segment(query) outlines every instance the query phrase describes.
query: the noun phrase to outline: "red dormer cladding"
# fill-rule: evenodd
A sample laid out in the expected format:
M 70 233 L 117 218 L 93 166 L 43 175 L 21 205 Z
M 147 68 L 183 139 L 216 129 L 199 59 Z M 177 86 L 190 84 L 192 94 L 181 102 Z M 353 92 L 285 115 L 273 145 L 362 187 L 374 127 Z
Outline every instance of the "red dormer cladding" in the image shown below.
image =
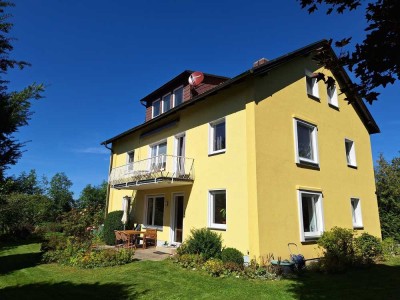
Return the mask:
M 158 101 L 162 101 L 163 97 L 171 93 L 172 97 L 171 101 L 171 105 L 168 109 L 164 109 L 164 112 L 168 111 L 176 106 L 173 100 L 174 96 L 174 91 L 180 87 L 183 87 L 183 99 L 182 103 L 189 101 L 193 98 L 215 87 L 229 79 L 230 78 L 209 74 L 204 73 L 204 79 L 198 86 L 194 87 L 190 87 L 188 80 L 189 76 L 194 72 L 192 71 L 186 70 L 162 86 L 145 97 L 141 101 L 146 107 L 146 112 L 145 121 L 147 122 L 153 118 L 153 104 L 161 105 Z M 160 114 L 163 113 L 160 105 Z

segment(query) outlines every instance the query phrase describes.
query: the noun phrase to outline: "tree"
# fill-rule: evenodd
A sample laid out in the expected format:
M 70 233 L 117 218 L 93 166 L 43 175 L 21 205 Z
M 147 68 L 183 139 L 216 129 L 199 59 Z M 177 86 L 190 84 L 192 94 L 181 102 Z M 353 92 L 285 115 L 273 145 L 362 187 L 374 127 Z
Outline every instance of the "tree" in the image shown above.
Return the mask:
M 86 185 L 86 186 L 82 191 L 80 197 L 78 201 L 78 206 L 81 208 L 89 208 L 87 207 L 95 208 L 99 210 L 103 210 L 105 206 L 107 190 L 107 183 L 108 182 L 104 181 L 98 186 L 93 186 L 90 184 Z
M 54 212 L 58 215 L 62 214 L 61 213 L 70 211 L 74 204 L 73 193 L 70 189 L 72 187 L 72 183 L 65 174 L 66 173 L 60 172 L 62 173 L 56 173 L 51 179 L 49 184 L 48 195 L 53 201 Z
M 366 34 L 365 38 L 361 43 L 357 43 L 353 52 L 342 52 L 339 58 L 339 64 L 348 67 L 351 72 L 359 79 L 359 83 L 354 86 L 354 89 L 370 104 L 377 99 L 378 94 L 375 89 L 381 86 L 384 87 L 400 79 L 400 0 L 370 0 L 365 7 L 365 16 L 367 23 L 365 30 Z M 309 13 L 313 13 L 324 4 L 328 15 L 335 11 L 340 14 L 344 13 L 347 10 L 354 10 L 361 6 L 362 0 L 300 0 L 302 8 L 307 8 Z M 348 37 L 334 43 L 336 47 L 342 48 L 350 43 L 351 38 Z
M 31 100 L 41 98 L 41 94 L 44 90 L 43 84 L 33 84 L 25 88 L 21 91 L 9 91 L 7 86 L 9 82 L 4 78 L 10 68 L 18 68 L 22 69 L 30 64 L 29 63 L 12 59 L 9 57 L 13 47 L 11 43 L 12 39 L 8 36 L 13 24 L 7 21 L 11 15 L 5 12 L 4 8 L 14 6 L 13 3 L 0 0 L 0 121 L 0 182 L 4 182 L 4 171 L 10 167 L 10 165 L 14 165 L 22 155 L 22 148 L 25 143 L 17 140 L 13 134 L 17 132 L 21 126 L 27 126 L 32 114 L 31 109 Z
M 400 157 L 393 158 L 391 162 L 386 161 L 381 154 L 377 162 L 378 164 L 375 170 L 376 183 L 377 189 L 378 202 L 381 225 L 382 233 L 383 238 L 391 237 L 400 242 Z

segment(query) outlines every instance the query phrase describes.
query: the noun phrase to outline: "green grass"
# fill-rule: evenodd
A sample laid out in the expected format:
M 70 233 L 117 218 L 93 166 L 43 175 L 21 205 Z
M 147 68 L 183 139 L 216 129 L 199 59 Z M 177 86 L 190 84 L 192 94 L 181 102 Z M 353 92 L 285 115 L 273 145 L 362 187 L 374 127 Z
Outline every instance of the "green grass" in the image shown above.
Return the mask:
M 275 281 L 261 281 L 232 278 L 213 278 L 201 272 L 183 269 L 169 261 L 157 262 L 136 262 L 123 266 L 85 270 L 53 264 L 40 264 L 40 244 L 34 243 L 23 245 L 12 245 L 0 248 L 0 300 L 11 299 L 341 299 L 397 299 L 400 292 L 400 259 L 394 260 L 386 264 L 380 264 L 368 269 L 354 271 L 339 275 L 323 275 L 310 273 L 296 279 Z

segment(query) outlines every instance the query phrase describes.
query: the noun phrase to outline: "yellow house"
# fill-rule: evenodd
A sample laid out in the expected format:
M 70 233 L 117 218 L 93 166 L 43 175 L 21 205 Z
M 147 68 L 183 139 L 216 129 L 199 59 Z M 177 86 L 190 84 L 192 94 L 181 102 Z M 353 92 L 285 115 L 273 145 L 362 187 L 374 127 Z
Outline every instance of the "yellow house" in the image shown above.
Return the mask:
M 194 84 L 187 84 L 192 71 L 185 71 L 139 101 L 146 107 L 146 122 L 103 142 L 111 151 L 107 211 L 122 210 L 122 199 L 126 196 L 130 197 L 130 217 L 133 221 L 158 230 L 158 243 L 179 244 L 189 235 L 192 228 L 207 227 L 221 234 L 225 246 L 238 248 L 248 259 L 272 253 L 284 259 L 288 257 L 287 243 L 294 242 L 299 246 L 299 252 L 309 258 L 319 256 L 316 241 L 322 232 L 336 226 L 351 228 L 381 237 L 375 187 L 373 165 L 369 134 L 379 133 L 379 128 L 361 99 L 352 91 L 350 78 L 341 67 L 327 69 L 317 64 L 314 57 L 322 55 L 332 61 L 337 59 L 327 41 L 320 41 L 270 61 L 263 59 L 256 62 L 252 68 L 233 78 L 197 73 L 192 76 Z M 317 79 L 319 73 L 324 74 L 326 81 Z

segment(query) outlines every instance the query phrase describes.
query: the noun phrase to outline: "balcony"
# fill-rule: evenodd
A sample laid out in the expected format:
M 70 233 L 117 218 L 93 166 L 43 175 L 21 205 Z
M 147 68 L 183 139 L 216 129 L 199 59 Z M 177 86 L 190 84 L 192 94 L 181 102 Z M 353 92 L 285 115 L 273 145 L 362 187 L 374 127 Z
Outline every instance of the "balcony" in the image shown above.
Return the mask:
M 113 168 L 111 171 L 108 182 L 113 188 L 118 189 L 141 190 L 177 186 L 193 184 L 194 178 L 194 159 L 179 156 L 165 155 L 164 154 Z

